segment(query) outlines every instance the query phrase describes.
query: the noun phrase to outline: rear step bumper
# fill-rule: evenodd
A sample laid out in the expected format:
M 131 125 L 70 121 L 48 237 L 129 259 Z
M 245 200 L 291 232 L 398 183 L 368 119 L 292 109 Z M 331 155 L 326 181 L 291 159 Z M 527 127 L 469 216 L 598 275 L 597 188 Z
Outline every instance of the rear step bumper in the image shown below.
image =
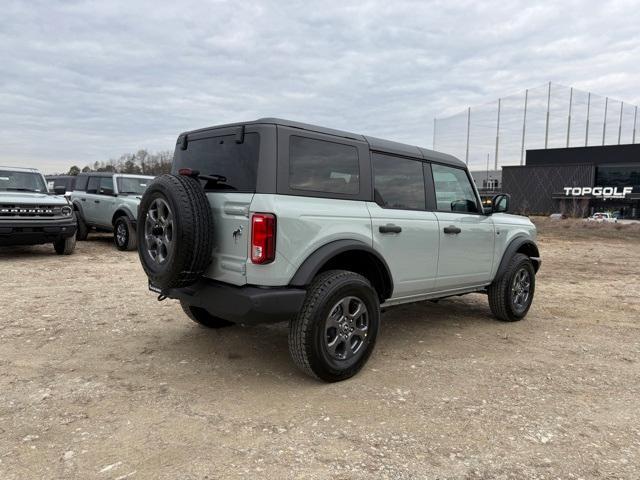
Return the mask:
M 239 287 L 206 279 L 202 279 L 194 285 L 179 289 L 171 289 L 164 293 L 167 297 L 183 301 L 192 306 L 203 308 L 213 315 L 235 323 L 239 323 L 251 325 L 262 323 L 273 323 L 290 320 L 298 313 L 302 306 L 306 293 L 303 289 L 287 287 L 265 287 L 245 286 Z M 150 286 L 155 292 L 156 287 Z

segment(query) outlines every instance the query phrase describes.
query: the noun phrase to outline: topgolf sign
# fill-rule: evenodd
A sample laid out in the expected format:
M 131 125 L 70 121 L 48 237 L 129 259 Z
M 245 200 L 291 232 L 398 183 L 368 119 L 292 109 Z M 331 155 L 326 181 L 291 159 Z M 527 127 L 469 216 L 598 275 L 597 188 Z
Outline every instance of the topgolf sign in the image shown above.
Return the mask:
M 563 189 L 566 196 L 582 196 L 591 195 L 595 197 L 606 198 L 624 198 L 633 191 L 633 187 L 564 187 Z

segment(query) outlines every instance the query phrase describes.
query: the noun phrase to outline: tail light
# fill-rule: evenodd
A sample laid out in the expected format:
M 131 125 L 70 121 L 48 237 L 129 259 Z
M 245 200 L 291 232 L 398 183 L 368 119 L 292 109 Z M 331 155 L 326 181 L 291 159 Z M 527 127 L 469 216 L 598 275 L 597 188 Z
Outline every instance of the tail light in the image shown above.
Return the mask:
M 268 213 L 255 213 L 252 217 L 251 246 L 251 261 L 255 264 L 264 264 L 272 262 L 275 258 L 276 228 L 276 219 L 275 215 Z

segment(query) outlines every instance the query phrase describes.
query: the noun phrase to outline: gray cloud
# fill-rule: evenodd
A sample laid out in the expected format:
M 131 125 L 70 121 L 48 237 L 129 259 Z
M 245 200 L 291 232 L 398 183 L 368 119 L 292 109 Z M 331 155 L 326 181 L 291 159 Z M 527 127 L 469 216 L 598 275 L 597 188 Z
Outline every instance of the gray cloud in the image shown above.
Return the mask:
M 265 2 L 183 1 L 164 5 L 151 1 L 57 1 L 27 2 L 8 0 L 0 11 L 0 162 L 35 166 L 47 171 L 64 170 L 73 163 L 81 166 L 141 148 L 171 149 L 179 131 L 215 124 L 277 115 L 430 147 L 433 118 L 550 80 L 640 103 L 640 29 L 640 11 L 634 1 L 594 2 L 413 1 Z

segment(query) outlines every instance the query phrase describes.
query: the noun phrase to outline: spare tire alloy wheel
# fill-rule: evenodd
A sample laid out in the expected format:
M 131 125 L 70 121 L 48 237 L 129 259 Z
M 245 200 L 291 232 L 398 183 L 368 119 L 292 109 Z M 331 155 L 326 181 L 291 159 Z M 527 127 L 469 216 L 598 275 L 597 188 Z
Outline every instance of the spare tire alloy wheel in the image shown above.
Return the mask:
M 145 245 L 150 258 L 151 258 L 159 265 L 165 264 L 171 253 L 174 245 L 174 234 L 173 215 L 171 209 L 168 204 L 164 199 L 159 197 L 154 200 L 149 207 L 145 221 Z
M 199 181 L 188 176 L 166 174 L 158 177 L 147 187 L 140 203 L 139 212 L 140 225 L 137 231 L 137 243 L 140 260 L 151 284 L 163 290 L 186 287 L 196 282 L 202 275 L 210 264 L 213 247 L 213 219 L 209 202 Z

